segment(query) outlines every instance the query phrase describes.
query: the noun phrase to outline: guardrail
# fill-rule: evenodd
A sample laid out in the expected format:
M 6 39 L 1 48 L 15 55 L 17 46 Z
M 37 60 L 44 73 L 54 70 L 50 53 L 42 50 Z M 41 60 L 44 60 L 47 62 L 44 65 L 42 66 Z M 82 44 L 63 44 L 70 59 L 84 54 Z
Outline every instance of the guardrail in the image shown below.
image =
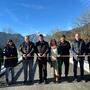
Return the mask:
M 6 69 L 3 65 L 1 69 L 0 76 L 1 76 L 5 73 Z M 61 55 L 56 57 L 71 57 L 72 59 L 73 55 Z M 90 57 L 90 55 L 77 55 L 80 57 Z M 22 63 L 23 60 L 18 59 L 20 60 L 18 61 L 17 66 L 21 63 Z M 9 59 L 18 58 L 16 57 L 9 57 L 11 58 L 6 58 Z M 50 57 L 52 56 L 47 56 Z M 38 57 L 38 56 L 37 55 L 37 57 Z M 0 59 L 1 59 L 1 58 L 0 57 Z

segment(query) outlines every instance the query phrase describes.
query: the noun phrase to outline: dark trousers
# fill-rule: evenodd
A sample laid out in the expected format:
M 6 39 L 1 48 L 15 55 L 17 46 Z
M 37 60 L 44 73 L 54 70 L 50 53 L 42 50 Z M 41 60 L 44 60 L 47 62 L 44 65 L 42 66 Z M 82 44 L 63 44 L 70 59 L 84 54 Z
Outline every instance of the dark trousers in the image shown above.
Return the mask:
M 0 62 L 0 73 L 1 71 L 1 66 L 2 66 Z
M 90 70 L 90 57 L 88 57 L 89 68 Z
M 77 61 L 77 60 L 74 59 L 74 76 L 76 79 L 77 75 L 77 73 L 78 61 L 80 65 L 80 73 L 82 77 L 84 74 L 84 60 L 82 60 L 82 59 Z
M 44 59 L 40 60 L 38 60 L 39 72 L 39 77 L 40 81 L 46 80 L 47 78 L 47 61 Z
M 64 62 L 65 68 L 65 76 L 68 76 L 69 68 L 69 58 L 60 58 L 60 60 L 58 60 L 58 69 L 59 75 L 61 78 L 62 70 L 62 66 Z

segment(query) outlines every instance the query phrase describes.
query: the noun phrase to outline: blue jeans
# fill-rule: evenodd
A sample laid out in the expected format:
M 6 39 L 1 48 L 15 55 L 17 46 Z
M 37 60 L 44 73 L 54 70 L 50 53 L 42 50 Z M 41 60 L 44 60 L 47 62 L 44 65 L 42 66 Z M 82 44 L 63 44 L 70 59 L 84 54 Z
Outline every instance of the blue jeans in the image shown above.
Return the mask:
M 24 75 L 24 81 L 28 81 L 27 80 L 29 76 L 29 81 L 33 81 L 34 77 L 33 73 L 34 75 L 33 63 L 35 62 L 32 60 L 24 60 L 23 63 Z M 29 71 L 28 69 L 29 67 Z
M 14 67 L 7 67 L 6 70 L 6 81 L 8 84 L 9 80 L 9 74 L 11 71 L 11 79 L 12 77 L 11 81 L 14 82 L 15 81 L 14 78 Z

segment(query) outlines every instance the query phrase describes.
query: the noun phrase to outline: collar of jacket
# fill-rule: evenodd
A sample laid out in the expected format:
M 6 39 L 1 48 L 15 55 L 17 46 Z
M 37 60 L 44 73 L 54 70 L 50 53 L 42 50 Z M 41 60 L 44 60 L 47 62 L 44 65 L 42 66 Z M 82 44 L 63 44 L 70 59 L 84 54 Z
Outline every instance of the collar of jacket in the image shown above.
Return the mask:
M 39 43 L 43 43 L 45 42 L 45 41 L 44 40 L 41 42 L 40 40 Z
M 75 42 L 79 42 L 83 40 L 82 39 L 76 40 L 75 38 Z
M 31 42 L 30 40 L 27 44 L 24 40 L 23 44 L 25 45 L 25 44 L 29 45 Z

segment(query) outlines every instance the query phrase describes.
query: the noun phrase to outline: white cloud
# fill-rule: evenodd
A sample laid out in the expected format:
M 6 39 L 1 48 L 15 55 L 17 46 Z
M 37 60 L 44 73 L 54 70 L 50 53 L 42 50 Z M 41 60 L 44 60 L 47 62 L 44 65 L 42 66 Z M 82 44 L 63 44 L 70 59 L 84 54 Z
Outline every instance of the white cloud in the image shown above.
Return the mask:
M 82 4 L 83 5 L 88 8 L 89 6 L 90 8 L 90 0 L 80 0 L 80 1 Z
M 33 4 L 29 5 L 31 4 L 27 4 L 23 3 L 21 5 L 22 7 L 30 9 L 30 8 L 36 10 L 41 10 L 45 9 L 45 7 L 41 5 Z

